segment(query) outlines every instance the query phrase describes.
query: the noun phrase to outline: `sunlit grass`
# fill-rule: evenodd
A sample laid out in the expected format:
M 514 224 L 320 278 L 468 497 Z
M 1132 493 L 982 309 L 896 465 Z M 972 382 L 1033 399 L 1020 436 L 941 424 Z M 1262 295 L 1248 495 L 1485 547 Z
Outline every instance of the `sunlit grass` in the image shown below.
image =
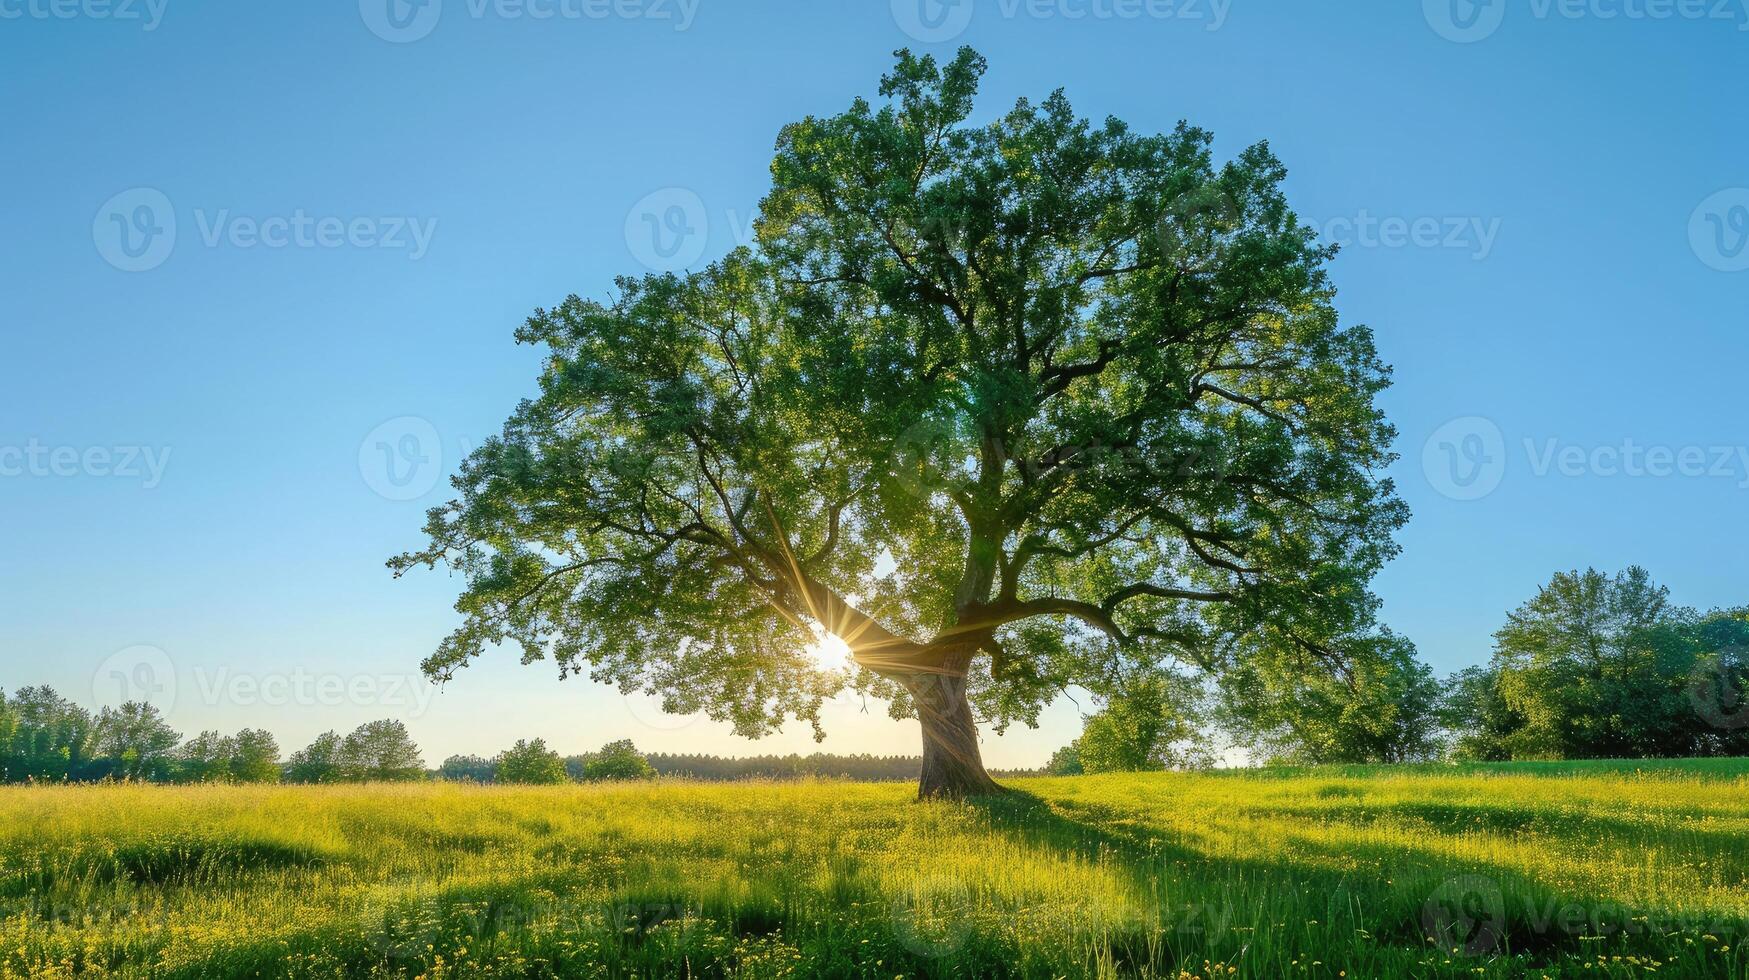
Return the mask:
M 1741 977 L 1749 966 L 1740 948 L 1749 906 L 1749 767 L 1737 762 L 1636 772 L 1607 767 L 1307 770 L 1289 774 L 1163 774 L 1010 781 L 1020 792 L 985 804 L 915 804 L 908 786 L 840 783 L 483 788 L 448 785 L 333 787 L 55 787 L 0 790 L 0 976 L 808 976 L 1132 975 L 1218 977 L 1579 976 Z

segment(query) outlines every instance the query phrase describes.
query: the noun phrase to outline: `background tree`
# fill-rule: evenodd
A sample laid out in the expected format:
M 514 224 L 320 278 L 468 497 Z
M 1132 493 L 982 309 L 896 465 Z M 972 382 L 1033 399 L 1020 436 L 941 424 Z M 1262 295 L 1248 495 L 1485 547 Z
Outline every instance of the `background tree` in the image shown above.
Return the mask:
M 865 753 L 846 755 L 824 753 L 728 757 L 710 755 L 649 753 L 645 757 L 657 775 L 709 780 L 829 778 L 867 781 L 916 780 L 921 759 L 916 756 L 879 756 Z M 567 769 L 574 779 L 583 779 L 588 756 L 575 756 L 566 759 Z
M 566 756 L 563 761 L 566 768 L 568 778 L 574 781 L 585 781 L 588 762 L 594 757 L 595 753 L 588 752 L 584 753 Z M 680 758 L 702 760 L 715 757 L 695 756 L 682 757 Z
M 15 781 L 57 781 L 91 778 L 90 745 L 93 721 L 89 713 L 45 685 L 19 689 L 11 700 L 9 709 L 14 719 L 11 760 L 7 764 L 8 779 Z
M 18 738 L 19 720 L 16 712 L 6 698 L 4 689 L 0 689 L 0 782 L 12 781 L 12 773 L 19 768 Z
M 648 761 L 630 740 L 619 740 L 605 744 L 599 752 L 584 755 L 581 778 L 587 781 L 631 780 L 653 778 L 656 774 Z
M 340 781 L 343 777 L 341 766 L 342 738 L 335 732 L 331 731 L 317 736 L 310 745 L 293 753 L 286 765 L 284 775 L 286 781 L 294 783 L 331 783 Z
M 445 759 L 438 769 L 438 778 L 461 782 L 490 783 L 494 781 L 497 773 L 497 766 L 494 760 L 475 755 L 465 755 L 457 754 Z
M 500 642 L 628 690 L 648 689 L 672 712 L 701 711 L 753 737 L 796 717 L 819 727 L 820 704 L 848 684 L 921 721 L 923 797 L 997 791 L 981 762 L 977 723 L 1030 722 L 1066 684 L 1100 684 L 1142 666 L 1222 673 L 1234 654 L 1303 658 L 1306 671 L 1342 671 L 1341 637 L 1370 627 L 1375 605 L 1367 588 L 1406 512 L 1382 476 L 1393 434 L 1373 400 L 1388 383 L 1366 328 L 1340 326 L 1324 266 L 1334 253 L 1294 216 L 1279 188 L 1286 171 L 1261 143 L 1216 168 L 1206 132 L 1185 126 L 1154 137 L 1076 117 L 1061 92 L 976 125 L 969 120 L 984 61 L 968 48 L 946 65 L 902 51 L 875 107 L 859 99 L 837 116 L 803 119 L 780 132 L 757 242 L 696 274 L 623 279 L 608 304 L 573 298 L 530 317 L 517 339 L 547 348 L 539 392 L 463 464 L 455 501 L 430 512 L 427 547 L 390 561 L 396 572 L 443 563 L 465 574 L 461 624 L 424 664 L 439 681 Z M 828 633 L 851 646 L 856 671 L 823 670 L 809 649 Z
M 236 741 L 215 731 L 205 731 L 186 742 L 178 751 L 174 769 L 177 780 L 189 782 L 230 782 L 233 777 L 232 761 L 237 749 Z
M 555 784 L 567 782 L 569 778 L 564 760 L 555 752 L 548 749 L 543 739 L 519 740 L 496 758 L 496 781 L 517 784 Z
M 415 781 L 425 777 L 424 763 L 403 722 L 396 720 L 382 720 L 366 723 L 345 737 L 340 746 L 338 760 L 341 778 L 352 782 L 375 781 Z
M 1418 660 L 1412 642 L 1385 630 L 1341 641 L 1343 668 L 1335 673 L 1314 670 L 1308 657 L 1291 651 L 1244 657 L 1239 667 L 1221 678 L 1222 701 L 1218 714 L 1225 729 L 1260 761 L 1306 764 L 1407 762 L 1432 758 L 1440 754 L 1440 686 L 1427 667 Z
M 160 781 L 168 779 L 176 763 L 176 750 L 181 738 L 164 720 L 159 709 L 149 703 L 133 701 L 114 708 L 103 708 L 93 726 L 91 755 L 103 762 L 104 774 L 118 779 Z
M 1448 685 L 1444 708 L 1460 755 L 1489 759 L 1557 759 L 1670 757 L 1740 754 L 1749 750 L 1749 713 L 1741 709 L 1749 655 L 1749 615 L 1743 610 L 1723 610 L 1704 615 L 1670 602 L 1667 589 L 1655 583 L 1645 569 L 1636 566 L 1612 576 L 1593 569 L 1557 573 L 1499 629 L 1491 665 L 1463 672 Z
M 1511 709 L 1500 692 L 1498 668 L 1479 666 L 1464 669 L 1447 680 L 1442 693 L 1440 711 L 1441 721 L 1451 737 L 1450 753 L 1455 759 L 1481 761 L 1505 761 L 1511 759 L 1510 736 L 1524 724 L 1523 718 Z
M 1059 776 L 1082 775 L 1085 771 L 1080 759 L 1080 739 L 1076 739 L 1069 744 L 1055 751 L 1048 761 L 1044 771 L 1049 775 Z
M 1508 615 L 1507 623 L 1495 635 L 1495 661 L 1500 670 L 1500 691 L 1508 706 L 1525 720 L 1508 741 L 1514 758 L 1622 757 L 1635 755 L 1622 713 L 1635 711 L 1628 699 L 1661 700 L 1661 690 L 1640 690 L 1630 679 L 1643 674 L 1655 658 L 1650 647 L 1672 634 L 1666 627 L 1677 614 L 1668 603 L 1668 590 L 1654 584 L 1645 570 L 1636 566 L 1611 578 L 1593 569 L 1556 574 L 1530 601 Z
M 229 762 L 231 778 L 240 783 L 265 783 L 278 782 L 281 777 L 280 750 L 276 739 L 269 732 L 259 729 L 244 729 L 237 734 L 232 743 L 233 750 Z
M 1711 612 L 1690 629 L 1693 658 L 1686 690 L 1692 714 L 1677 716 L 1693 727 L 1687 754 L 1710 756 L 1749 756 L 1749 606 Z
M 1119 693 L 1107 697 L 1103 708 L 1086 718 L 1082 735 L 1070 746 L 1072 757 L 1054 758 L 1047 769 L 1058 774 L 1072 774 L 1071 769 L 1089 773 L 1157 770 L 1206 766 L 1214 761 L 1200 724 L 1204 696 L 1199 687 L 1173 674 L 1160 674 L 1126 682 Z

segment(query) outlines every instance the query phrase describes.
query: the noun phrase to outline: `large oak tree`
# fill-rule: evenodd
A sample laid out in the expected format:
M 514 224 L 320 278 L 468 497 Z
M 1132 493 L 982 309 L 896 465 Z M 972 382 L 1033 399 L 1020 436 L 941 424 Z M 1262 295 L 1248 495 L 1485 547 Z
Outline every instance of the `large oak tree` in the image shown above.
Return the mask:
M 1333 254 L 1290 210 L 1280 188 L 1285 170 L 1262 144 L 1216 167 L 1207 133 L 1187 126 L 1152 136 L 1076 117 L 1061 92 L 978 125 L 969 121 L 984 61 L 965 49 L 946 65 L 901 51 L 874 104 L 792 124 L 781 132 L 755 244 L 693 274 L 621 279 L 610 300 L 570 299 L 534 314 L 517 336 L 550 352 L 538 392 L 461 469 L 456 500 L 430 512 L 428 546 L 390 562 L 397 571 L 442 564 L 465 573 L 461 624 L 424 665 L 439 680 L 500 642 L 623 688 L 654 692 L 672 712 L 702 711 L 754 736 L 795 717 L 818 727 L 822 701 L 852 687 L 922 722 L 924 797 L 996 791 L 981 763 L 977 723 L 1026 721 L 1071 684 L 1103 690 L 1138 668 L 1218 672 L 1236 656 L 1282 658 L 1293 669 L 1343 675 L 1342 638 L 1369 630 L 1375 604 L 1367 587 L 1406 512 L 1383 477 L 1393 433 L 1373 401 L 1388 381 L 1366 328 L 1340 325 L 1324 267 Z M 828 633 L 848 643 L 856 666 L 833 671 L 812 652 Z

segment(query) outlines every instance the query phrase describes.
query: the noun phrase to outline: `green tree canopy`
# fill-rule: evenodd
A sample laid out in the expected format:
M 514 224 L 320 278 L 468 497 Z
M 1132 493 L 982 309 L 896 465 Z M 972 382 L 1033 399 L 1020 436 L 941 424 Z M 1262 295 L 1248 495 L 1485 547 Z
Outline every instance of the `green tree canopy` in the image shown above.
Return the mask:
M 1668 589 L 1655 583 L 1645 569 L 1636 566 L 1611 576 L 1593 569 L 1557 573 L 1531 599 L 1512 612 L 1496 635 L 1492 664 L 1459 674 L 1448 686 L 1445 709 L 1460 753 L 1481 758 L 1514 759 L 1639 758 L 1749 753 L 1749 708 L 1743 698 L 1749 679 L 1749 610 L 1723 610 L 1704 615 L 1670 602 Z
M 1500 692 L 1498 668 L 1476 666 L 1461 670 L 1448 679 L 1441 697 L 1440 712 L 1441 722 L 1450 734 L 1452 756 L 1461 759 L 1483 761 L 1508 761 L 1512 758 L 1509 738 L 1525 724 L 1523 717 L 1514 712 Z
M 923 722 L 923 796 L 996 791 L 981 763 L 974 711 L 996 727 L 1028 722 L 1067 684 L 1105 689 L 1134 668 L 1223 672 L 1238 655 L 1292 658 L 1297 670 L 1343 673 L 1341 637 L 1369 627 L 1376 606 L 1367 587 L 1406 512 L 1383 476 L 1393 433 L 1373 400 L 1388 383 L 1368 329 L 1339 323 L 1325 266 L 1333 254 L 1289 208 L 1280 186 L 1286 171 L 1262 143 L 1217 166 L 1207 132 L 1185 125 L 1159 136 L 1076 116 L 1062 92 L 972 122 L 983 59 L 967 48 L 946 64 L 901 51 L 879 101 L 783 128 L 757 225 L 758 243 L 693 274 L 624 279 L 605 303 L 571 297 L 530 317 L 517 339 L 546 348 L 538 393 L 463 464 L 454 501 L 430 513 L 428 546 L 391 561 L 396 572 L 443 563 L 465 575 L 460 625 L 424 664 L 441 680 L 496 643 L 662 700 L 669 711 L 706 713 L 754 736 L 796 717 L 818 727 L 821 703 L 847 686 L 890 700 L 893 715 Z M 823 670 L 809 649 L 828 633 L 852 647 L 855 671 Z
M 569 778 L 564 761 L 558 753 L 548 749 L 544 739 L 518 740 L 515 745 L 501 753 L 496 759 L 495 776 L 498 782 L 518 784 L 555 784 L 567 782 Z
M 341 779 L 354 782 L 375 781 L 410 781 L 422 779 L 425 775 L 424 763 L 403 722 L 396 720 L 380 720 L 364 724 L 344 738 L 339 747 L 338 762 Z
M 233 739 L 233 750 L 229 761 L 231 778 L 238 782 L 249 783 L 267 783 L 279 781 L 281 777 L 280 748 L 273 735 L 263 729 L 243 729 Z
M 21 739 L 19 735 L 20 723 L 17 712 L 7 700 L 4 689 L 0 689 L 0 782 L 8 781 L 11 770 L 16 767 Z
M 597 752 L 583 756 L 581 778 L 587 781 L 602 781 L 631 780 L 653 778 L 656 773 L 646 758 L 630 740 L 618 740 L 605 745 Z
M 1073 769 L 1087 773 L 1161 770 L 1171 768 L 1192 768 L 1211 764 L 1212 758 L 1202 726 L 1204 695 L 1198 686 L 1177 675 L 1164 673 L 1125 682 L 1120 693 L 1107 697 L 1104 707 L 1086 719 L 1082 734 L 1072 745 L 1072 755 L 1052 760 L 1053 771 Z
M 148 703 L 133 701 L 114 708 L 104 708 L 93 725 L 91 737 L 91 755 L 104 761 L 110 776 L 120 779 L 157 781 L 167 779 L 173 769 L 180 737 L 163 718 L 158 708 Z
M 1263 761 L 1305 764 L 1362 763 L 1394 763 L 1427 759 L 1439 755 L 1440 685 L 1407 639 L 1385 630 L 1340 640 L 1345 670 L 1335 673 L 1300 670 L 1294 656 L 1251 655 L 1220 678 L 1221 700 L 1216 716 L 1233 739 Z
M 177 779 L 190 782 L 228 782 L 233 778 L 232 761 L 237 749 L 236 741 L 215 731 L 204 731 L 187 742 L 178 750 L 175 768 Z
M 93 720 L 89 712 L 61 696 L 49 686 L 19 688 L 7 704 L 6 713 L 11 719 L 12 732 L 9 752 L 5 760 L 6 778 L 11 781 L 58 781 L 91 778 L 90 748 Z
M 336 732 L 330 731 L 317 736 L 310 745 L 293 753 L 286 765 L 284 775 L 286 781 L 296 783 L 332 783 L 342 780 L 341 760 L 342 738 Z
M 491 783 L 496 778 L 497 768 L 494 760 L 471 754 L 460 754 L 447 757 L 438 769 L 438 778 L 461 782 Z
M 1058 776 L 1080 775 L 1086 773 L 1080 759 L 1080 740 L 1076 739 L 1068 745 L 1061 747 L 1052 754 L 1045 768 L 1046 774 Z

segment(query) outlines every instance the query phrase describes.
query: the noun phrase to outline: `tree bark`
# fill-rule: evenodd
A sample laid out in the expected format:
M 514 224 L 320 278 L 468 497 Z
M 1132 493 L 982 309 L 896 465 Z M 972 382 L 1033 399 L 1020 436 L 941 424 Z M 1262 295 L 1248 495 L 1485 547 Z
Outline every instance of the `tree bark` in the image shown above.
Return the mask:
M 906 674 L 900 680 L 912 697 L 921 724 L 923 740 L 923 759 L 918 796 L 919 800 L 942 799 L 962 799 L 968 796 L 995 795 L 1005 791 L 987 773 L 982 763 L 977 728 L 966 693 L 966 677 L 935 673 Z

